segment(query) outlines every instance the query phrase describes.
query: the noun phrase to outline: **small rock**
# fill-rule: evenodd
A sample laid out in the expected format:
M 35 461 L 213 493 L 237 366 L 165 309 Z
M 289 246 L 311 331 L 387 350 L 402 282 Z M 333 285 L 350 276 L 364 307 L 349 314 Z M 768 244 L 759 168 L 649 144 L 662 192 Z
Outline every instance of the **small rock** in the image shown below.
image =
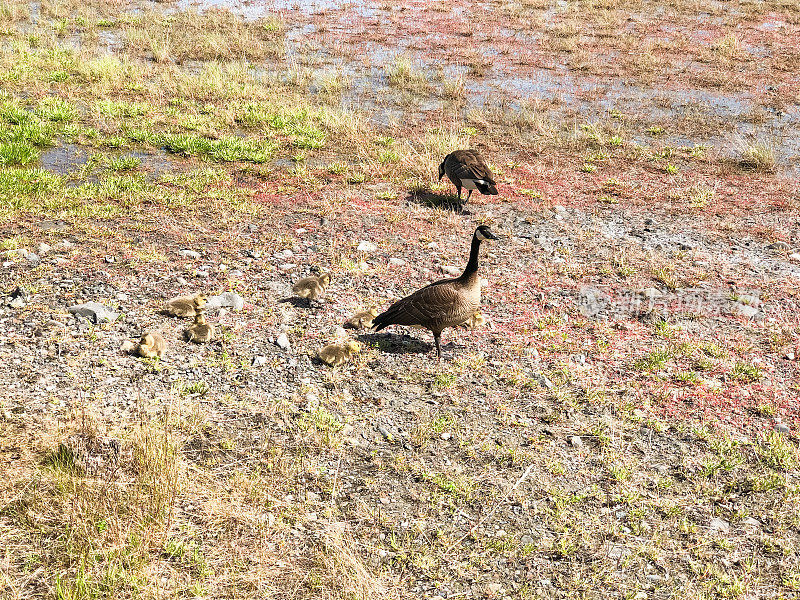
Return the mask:
M 91 320 L 96 324 L 104 322 L 111 322 L 116 320 L 119 316 L 119 314 L 97 302 L 90 302 L 78 305 L 74 305 L 68 308 L 68 312 Z
M 179 276 L 179 277 L 176 278 L 176 283 L 179 285 L 185 285 L 187 284 L 187 280 L 184 278 Z
M 181 249 L 178 253 L 187 258 L 194 260 L 197 260 L 201 258 L 201 254 L 199 252 L 187 249 Z
M 257 367 L 261 367 L 265 365 L 266 365 L 268 360 L 266 356 L 254 356 L 252 360 L 252 366 Z
M 404 259 L 396 258 L 393 257 L 389 259 L 389 264 L 395 266 L 401 266 L 406 264 L 406 262 Z
M 788 257 L 793 260 L 800 261 L 800 253 L 790 253 Z
M 207 271 L 201 270 L 197 270 L 195 273 L 195 277 L 204 279 L 209 277 L 209 272 Z
M 116 300 L 120 302 L 126 302 L 129 300 L 129 296 L 125 293 L 124 292 L 120 292 L 115 295 Z
M 782 422 L 781 418 L 776 417 L 773 426 L 773 430 L 777 432 L 785 435 L 789 434 L 791 430 L 786 424 Z
M 574 447 L 579 448 L 583 446 L 583 442 L 580 436 L 571 436 L 569 439 L 570 444 Z
M 234 269 L 228 273 L 228 277 L 234 279 L 241 279 L 244 277 L 244 273 L 240 270 L 238 269 Z
M 28 291 L 24 288 L 18 286 L 9 296 L 10 297 L 9 306 L 13 308 L 22 308 L 28 303 L 29 299 L 29 295 Z
M 30 264 L 34 265 L 39 263 L 41 259 L 40 259 L 39 255 L 36 254 L 32 252 L 25 252 L 24 257 Z
M 645 298 L 650 299 L 661 297 L 664 295 L 659 289 L 652 287 L 648 287 L 650 288 L 645 288 L 637 291 L 637 294 Z
M 450 432 L 445 432 L 440 435 L 440 438 L 445 441 L 451 439 L 452 435 Z
M 441 268 L 442 272 L 448 275 L 455 276 L 459 276 L 462 270 L 457 267 L 449 265 L 442 265 Z
M 335 325 L 330 328 L 329 331 L 332 336 L 339 338 L 343 338 L 348 337 L 348 333 L 343 327 L 339 325 Z
M 434 242 L 430 242 L 427 246 L 428 249 L 438 249 L 439 247 L 438 243 Z
M 284 272 L 288 272 L 294 270 L 297 266 L 297 264 L 293 263 L 284 263 L 280 265 L 279 264 L 278 269 Z
M 750 526 L 756 527 L 760 527 L 761 526 L 761 522 L 756 519 L 752 517 L 748 517 L 742 520 L 743 524 Z
M 729 532 L 730 528 L 730 524 L 726 520 L 719 518 L 714 518 L 710 521 L 709 528 L 712 531 L 718 531 L 724 533 Z
M 136 343 L 130 340 L 125 340 L 121 345 L 120 347 L 120 351 L 126 353 L 134 352 L 133 351 L 136 347 Z
M 527 535 L 523 535 L 520 539 L 520 543 L 524 546 L 529 546 L 534 544 L 534 540 L 531 536 L 526 534 Z
M 44 255 L 48 253 L 52 248 L 49 244 L 43 242 L 38 245 L 37 251 L 39 255 Z
M 206 310 L 212 310 L 222 308 L 231 308 L 234 310 L 238 311 L 242 310 L 244 303 L 243 299 L 237 294 L 233 292 L 224 292 L 217 296 L 209 297 L 206 306 Z
M 503 586 L 498 583 L 490 583 L 486 585 L 486 593 L 488 597 L 493 598 L 499 596 L 503 591 Z
M 364 240 L 362 240 L 357 247 L 357 251 L 367 253 L 375 252 L 378 248 L 377 244 Z
M 736 303 L 733 308 L 734 313 L 749 319 L 754 317 L 758 314 L 759 310 L 754 306 L 746 304 Z
M 285 333 L 281 333 L 276 340 L 276 344 L 282 349 L 286 351 L 290 349 L 291 345 L 288 337 Z
M 771 250 L 782 251 L 787 251 L 791 248 L 789 244 L 783 241 L 777 241 L 772 243 L 767 246 L 767 249 Z

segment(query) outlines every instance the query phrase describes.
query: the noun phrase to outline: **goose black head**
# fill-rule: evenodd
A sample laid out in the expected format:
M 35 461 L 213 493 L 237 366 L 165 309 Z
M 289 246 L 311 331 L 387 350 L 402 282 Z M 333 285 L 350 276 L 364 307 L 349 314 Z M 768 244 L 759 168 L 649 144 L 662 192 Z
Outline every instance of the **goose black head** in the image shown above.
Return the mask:
M 445 161 L 441 161 L 443 162 L 439 165 L 439 178 L 438 178 L 440 181 L 445 174 Z
M 497 240 L 498 238 L 490 229 L 487 225 L 480 225 L 475 231 L 474 235 L 479 241 L 492 240 Z

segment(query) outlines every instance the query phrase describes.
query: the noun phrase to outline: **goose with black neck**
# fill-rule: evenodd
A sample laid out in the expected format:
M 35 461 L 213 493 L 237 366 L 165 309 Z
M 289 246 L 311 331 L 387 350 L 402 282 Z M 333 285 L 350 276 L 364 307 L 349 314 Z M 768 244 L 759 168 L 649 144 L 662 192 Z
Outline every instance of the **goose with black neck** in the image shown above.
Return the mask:
M 481 298 L 481 288 L 479 275 L 479 251 L 482 242 L 498 239 L 488 226 L 482 225 L 475 230 L 472 238 L 468 262 L 463 272 L 459 277 L 440 280 L 430 284 L 399 300 L 374 319 L 373 324 L 375 331 L 379 331 L 391 325 L 419 326 L 430 330 L 434 337 L 438 359 L 441 358 L 440 336 L 443 330 L 449 327 L 456 327 L 471 317 L 480 306 Z

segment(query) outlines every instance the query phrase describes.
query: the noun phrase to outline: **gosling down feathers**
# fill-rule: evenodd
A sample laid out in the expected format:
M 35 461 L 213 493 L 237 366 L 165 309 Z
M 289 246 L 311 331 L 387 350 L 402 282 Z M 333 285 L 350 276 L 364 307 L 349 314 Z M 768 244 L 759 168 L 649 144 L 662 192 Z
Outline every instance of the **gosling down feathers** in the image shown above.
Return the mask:
M 160 358 L 163 356 L 166 346 L 164 338 L 158 333 L 149 332 L 142 335 L 139 343 L 136 349 L 138 355 L 145 358 Z
M 213 323 L 208 323 L 203 312 L 201 312 L 195 316 L 194 321 L 186 330 L 187 340 L 196 343 L 206 343 L 214 339 L 215 329 Z
M 356 313 L 343 324 L 344 329 L 368 329 L 372 327 L 374 318 L 378 315 L 377 307 L 373 306 L 366 311 Z
M 167 301 L 161 312 L 166 315 L 178 317 L 193 317 L 200 313 L 204 308 L 207 302 L 207 295 L 199 293 L 192 296 L 182 296 L 173 298 Z
M 478 309 L 481 301 L 481 288 L 478 273 L 478 259 L 480 244 L 486 240 L 498 239 L 487 226 L 482 225 L 475 230 L 472 240 L 468 263 L 462 275 L 456 278 L 440 280 L 420 289 L 396 302 L 373 320 L 373 327 L 379 331 L 391 325 L 419 326 L 430 330 L 434 337 L 438 357 L 441 358 L 440 335 L 445 328 L 457 326 L 471 318 Z
M 467 202 L 473 190 L 478 189 L 483 195 L 498 195 L 493 173 L 481 154 L 476 150 L 457 150 L 447 155 L 439 167 L 439 181 L 446 174 L 448 178 L 457 188 L 459 201 L 462 199 L 461 194 L 462 187 L 468 190 Z
M 293 286 L 292 290 L 298 297 L 309 300 L 317 300 L 323 296 L 327 287 L 330 283 L 331 277 L 329 273 L 324 273 L 318 276 L 310 276 L 297 281 Z
M 483 326 L 487 323 L 487 319 L 480 310 L 476 310 L 467 320 L 460 324 L 461 327 L 469 329 L 476 329 Z
M 361 349 L 361 343 L 352 340 L 342 345 L 332 344 L 321 349 L 318 354 L 319 359 L 326 364 L 333 367 L 337 367 L 349 361 L 353 355 L 359 353 Z

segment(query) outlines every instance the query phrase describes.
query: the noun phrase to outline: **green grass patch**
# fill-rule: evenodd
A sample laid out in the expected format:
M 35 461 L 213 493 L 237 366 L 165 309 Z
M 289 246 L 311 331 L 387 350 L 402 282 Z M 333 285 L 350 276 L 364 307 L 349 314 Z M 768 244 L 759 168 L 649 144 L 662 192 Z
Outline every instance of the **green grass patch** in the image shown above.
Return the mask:
M 222 162 L 246 161 L 257 163 L 267 162 L 273 155 L 276 148 L 274 143 L 231 136 L 224 136 L 218 139 L 212 139 L 186 134 L 166 134 L 160 137 L 161 144 L 168 152 L 188 156 L 199 156 Z
M 39 157 L 39 151 L 33 146 L 25 142 L 19 141 L 12 141 L 10 142 L 0 143 L 0 165 L 5 166 L 24 166 L 38 161 Z
M 635 361 L 634 365 L 634 369 L 638 371 L 651 371 L 663 368 L 666 362 L 671 356 L 667 350 L 654 350 L 647 355 Z

